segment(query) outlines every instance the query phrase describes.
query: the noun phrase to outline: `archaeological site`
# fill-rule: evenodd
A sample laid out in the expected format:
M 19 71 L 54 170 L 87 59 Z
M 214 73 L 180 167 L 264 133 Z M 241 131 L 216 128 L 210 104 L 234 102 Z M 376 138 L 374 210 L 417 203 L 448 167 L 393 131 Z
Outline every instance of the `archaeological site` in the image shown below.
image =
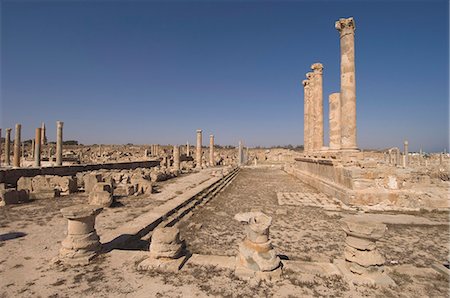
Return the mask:
M 444 150 L 422 150 L 413 135 L 383 144 L 376 149 L 364 144 L 370 137 L 381 141 L 384 136 L 370 135 L 360 138 L 360 129 L 366 134 L 368 130 L 363 118 L 381 107 L 369 106 L 368 99 L 360 99 L 359 84 L 366 86 L 364 72 L 371 72 L 368 64 L 358 73 L 368 47 L 381 47 L 384 42 L 358 32 L 360 21 L 367 26 L 362 17 L 341 17 L 336 13 L 331 21 L 304 24 L 309 28 L 324 28 L 327 49 L 317 49 L 313 39 L 308 46 L 314 53 L 307 62 L 294 65 L 301 75 L 291 78 L 299 109 L 292 112 L 299 120 L 288 141 L 299 146 L 261 145 L 252 137 L 252 122 L 241 126 L 232 124 L 240 118 L 228 108 L 209 110 L 200 106 L 215 105 L 214 96 L 185 113 L 183 104 L 166 101 L 157 109 L 150 106 L 130 103 L 133 112 L 128 111 L 126 98 L 117 106 L 124 117 L 110 120 L 125 126 L 128 121 L 136 128 L 131 132 L 111 127 L 111 135 L 125 140 L 100 144 L 73 142 L 97 131 L 93 122 L 84 113 L 76 99 L 68 98 L 75 118 L 59 114 L 60 104 L 17 115 L 3 99 L 1 124 L 0 165 L 0 297 L 449 297 L 450 269 L 450 154 Z M 284 128 L 274 116 L 260 120 L 270 123 L 264 138 L 278 140 Z M 96 110 L 100 122 L 110 116 L 108 104 L 93 104 L 86 108 Z M 383 126 L 384 116 L 378 113 L 375 118 L 383 134 L 388 135 L 396 126 Z M 153 125 L 146 128 L 131 113 L 145 113 Z M 249 117 L 258 117 L 264 107 L 262 103 L 248 108 Z M 128 143 L 128 134 L 146 138 L 147 142 Z M 179 90 L 175 87 L 169 92 L 190 93 L 190 88 Z M 239 63 L 252 67 L 252 59 L 242 59 Z M 187 38 L 180 28 L 179 45 Z M 177 60 L 180 69 L 186 76 L 185 64 Z M 205 92 L 212 90 L 211 83 L 204 83 Z M 172 30 L 168 23 L 157 30 Z M 330 91 L 330 82 L 336 82 L 337 89 Z M 276 114 L 277 105 L 268 107 Z M 126 74 L 138 76 L 138 70 Z M 331 57 L 320 58 L 330 51 Z M 275 99 L 282 106 L 283 98 Z M 229 123 L 218 125 L 225 118 Z M 400 114 L 408 112 L 403 106 Z

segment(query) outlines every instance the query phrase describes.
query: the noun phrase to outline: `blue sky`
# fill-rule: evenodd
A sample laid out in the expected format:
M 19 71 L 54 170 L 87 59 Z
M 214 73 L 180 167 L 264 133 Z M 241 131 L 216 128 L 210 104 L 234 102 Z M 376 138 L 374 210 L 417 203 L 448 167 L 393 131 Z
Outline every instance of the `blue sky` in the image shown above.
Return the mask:
M 339 91 L 339 35 L 333 26 L 338 18 L 353 16 L 356 22 L 356 67 L 358 144 L 360 148 L 383 148 L 402 145 L 404 138 L 409 140 L 411 150 L 439 151 L 448 148 L 449 136 L 449 59 L 448 1 L 420 1 L 164 1 L 1 1 L 1 128 L 14 127 L 14 123 L 22 123 L 22 136 L 30 139 L 41 122 L 46 121 L 49 139 L 55 138 L 57 120 L 65 121 L 64 137 L 86 143 L 182 144 L 187 141 L 194 142 L 196 129 L 203 128 L 205 145 L 209 134 L 214 133 L 218 144 L 236 144 L 240 138 L 248 145 L 303 144 L 303 89 L 301 82 L 313 63 L 324 63 L 325 144 L 328 144 L 328 94 Z

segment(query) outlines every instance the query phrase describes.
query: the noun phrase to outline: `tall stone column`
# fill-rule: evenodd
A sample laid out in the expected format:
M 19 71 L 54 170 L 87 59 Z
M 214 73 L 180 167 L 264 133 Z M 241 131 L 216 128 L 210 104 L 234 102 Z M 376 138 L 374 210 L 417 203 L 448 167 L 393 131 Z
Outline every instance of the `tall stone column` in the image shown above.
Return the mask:
M 306 73 L 306 75 L 308 83 L 308 87 L 310 87 L 306 89 L 307 93 L 308 107 L 308 112 L 307 112 L 309 116 L 308 118 L 307 147 L 309 148 L 309 152 L 314 151 L 313 140 L 314 133 L 314 129 L 316 121 L 317 116 L 316 115 L 316 108 L 313 101 L 314 95 L 314 74 L 311 72 Z
M 340 111 L 341 113 L 340 97 L 340 93 L 333 93 L 329 95 L 329 150 L 339 150 L 341 143 L 341 118 Z
M 214 135 L 210 135 L 210 139 L 209 152 L 209 162 L 211 167 L 215 166 L 214 149 Z
M 196 131 L 196 166 L 197 168 L 201 168 L 202 164 L 202 129 L 201 131 L 200 129 Z
M 310 151 L 309 144 L 309 119 L 310 115 L 309 98 L 308 98 L 310 86 L 309 84 L 309 80 L 304 80 L 303 79 L 302 84 L 304 88 L 304 152 L 308 152 Z
M 340 64 L 341 76 L 341 88 L 340 92 L 341 104 L 341 150 L 357 150 L 356 129 L 356 92 L 355 69 L 355 57 L 354 40 L 355 24 L 353 18 L 349 18 L 347 19 L 341 19 L 335 23 L 335 27 L 340 32 L 341 66 Z
M 179 146 L 175 145 L 173 148 L 173 156 L 174 160 L 173 165 L 175 170 L 179 171 L 180 169 L 180 150 Z
M 57 121 L 57 135 L 56 154 L 56 164 L 57 166 L 61 166 L 62 164 L 62 152 L 63 144 L 62 146 L 63 140 L 63 122 L 61 121 Z
M 408 160 L 409 154 L 409 144 L 407 140 L 405 140 L 404 143 L 404 166 L 407 167 L 409 163 L 409 158 Z
M 242 141 L 239 141 L 238 154 L 238 166 L 241 166 L 243 163 L 243 148 Z
M 36 128 L 35 134 L 35 138 L 34 157 L 34 167 L 40 167 L 41 165 L 41 138 L 42 128 Z
M 11 165 L 10 158 L 10 152 L 11 134 L 11 128 L 7 128 L 6 130 L 5 137 L 5 165 L 9 166 Z
M 316 63 L 310 66 L 313 71 L 314 88 L 313 95 L 313 103 L 315 107 L 315 123 L 313 128 L 314 132 L 313 137 L 313 146 L 315 151 L 321 150 L 323 146 L 324 134 L 324 126 L 323 122 L 324 117 L 323 112 L 323 65 L 320 63 Z
M 15 129 L 14 149 L 13 164 L 14 167 L 20 167 L 21 149 L 21 124 L 16 124 Z
M 190 146 L 188 141 L 186 144 L 186 156 L 189 157 L 190 155 Z

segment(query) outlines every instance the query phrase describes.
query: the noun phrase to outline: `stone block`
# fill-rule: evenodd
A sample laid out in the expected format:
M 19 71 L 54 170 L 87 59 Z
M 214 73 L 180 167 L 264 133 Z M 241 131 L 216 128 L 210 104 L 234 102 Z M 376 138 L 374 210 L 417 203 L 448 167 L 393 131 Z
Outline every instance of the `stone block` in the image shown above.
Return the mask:
M 89 205 L 93 205 L 105 207 L 109 207 L 112 205 L 113 201 L 113 197 L 111 193 L 107 191 L 91 191 L 89 194 Z
M 28 191 L 24 190 L 18 190 L 11 188 L 10 189 L 6 189 L 0 190 L 0 206 L 3 206 L 13 204 L 17 204 L 25 202 L 27 202 L 29 198 L 28 193 Z
M 92 190 L 95 184 L 102 181 L 102 175 L 100 174 L 91 173 L 83 176 L 84 187 L 85 193 L 89 194 Z
M 22 190 L 33 191 L 32 182 L 32 177 L 20 177 L 17 183 L 17 188 L 18 190 Z

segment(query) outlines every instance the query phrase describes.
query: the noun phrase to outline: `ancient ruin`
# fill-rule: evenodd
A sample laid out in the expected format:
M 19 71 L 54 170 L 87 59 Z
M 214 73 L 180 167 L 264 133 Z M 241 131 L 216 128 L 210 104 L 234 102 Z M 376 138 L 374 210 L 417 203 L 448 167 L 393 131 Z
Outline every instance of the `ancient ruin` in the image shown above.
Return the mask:
M 450 154 L 446 152 L 424 152 L 429 144 L 419 144 L 413 134 L 403 134 L 395 141 L 373 149 L 367 149 L 357 107 L 371 108 L 366 97 L 357 92 L 355 59 L 356 19 L 348 17 L 326 25 L 336 49 L 312 45 L 310 34 L 298 46 L 308 45 L 301 63 L 285 63 L 294 66 L 288 82 L 298 99 L 294 118 L 296 136 L 276 121 L 289 115 L 276 110 L 288 101 L 267 92 L 268 99 L 256 93 L 245 94 L 246 100 L 237 107 L 233 97 L 242 87 L 223 84 L 223 100 L 234 105 L 231 113 L 223 106 L 202 116 L 199 104 L 187 96 L 175 104 L 177 96 L 162 93 L 157 97 L 143 97 L 142 107 L 127 103 L 135 94 L 126 93 L 120 106 L 107 107 L 100 97 L 90 108 L 109 118 L 112 111 L 120 110 L 116 121 L 133 122 L 133 129 L 104 124 L 110 135 L 84 137 L 90 119 L 77 121 L 63 113 L 57 105 L 51 106 L 53 115 L 38 114 L 26 119 L 5 120 L 0 129 L 0 297 L 322 297 L 449 297 L 450 232 Z M 118 38 L 114 48 L 89 61 L 93 69 L 119 64 L 127 77 L 141 70 L 128 61 L 135 52 L 152 53 L 165 43 L 165 38 L 143 37 L 130 33 L 123 45 Z M 169 73 L 173 84 L 169 89 L 191 92 L 193 78 L 182 82 L 174 76 L 169 63 L 156 77 L 143 61 L 145 88 L 131 87 L 136 94 L 160 86 L 159 79 Z M 248 69 L 260 54 L 273 48 L 259 48 L 248 58 L 244 48 L 248 45 L 240 40 L 222 61 L 215 61 L 218 75 L 230 76 L 220 65 L 236 59 Z M 185 52 L 183 37 L 175 34 L 176 46 L 167 51 L 172 63 L 191 73 L 178 56 Z M 170 30 L 175 14 L 162 26 L 154 17 L 144 19 L 156 26 L 152 30 Z M 285 47 L 277 28 L 270 19 L 270 27 L 258 26 L 259 33 L 269 31 Z M 281 140 L 284 132 L 293 140 L 287 145 L 270 146 L 272 140 Z M 135 39 L 143 43 L 139 51 L 127 52 L 125 47 Z M 375 36 L 364 36 L 366 44 L 358 46 L 358 53 L 376 42 Z M 202 89 L 206 106 L 215 105 L 214 97 Z M 126 22 L 140 20 L 139 27 L 146 28 L 142 19 L 130 13 Z M 106 143 L 111 135 L 121 139 L 118 145 Z M 210 24 L 221 41 L 223 28 Z M 94 131 L 101 131 L 104 119 L 99 116 Z M 116 48 L 127 53 L 119 58 L 112 56 Z M 182 28 L 189 40 L 198 34 L 189 35 L 189 24 Z M 261 122 L 252 121 L 260 113 L 267 112 Z M 84 113 L 88 108 L 68 100 Z M 153 119 L 155 113 L 164 114 L 163 121 Z M 190 59 L 210 52 L 192 52 Z M 199 17 L 195 27 L 207 27 Z M 175 116 L 165 116 L 167 104 Z M 266 81 L 257 84 L 265 94 Z M 382 126 L 382 115 L 376 114 L 378 125 Z M 208 81 L 206 90 L 218 87 Z M 203 145 L 203 131 L 210 141 Z M 13 145 L 10 135 L 15 121 Z M 263 132 L 252 133 L 259 124 Z M 274 56 L 270 63 L 277 64 L 279 57 Z M 241 81 L 241 73 L 230 72 Z M 144 141 L 134 144 L 139 135 Z M 264 75 L 280 76 L 267 71 Z M 91 80 L 91 72 L 84 70 Z

